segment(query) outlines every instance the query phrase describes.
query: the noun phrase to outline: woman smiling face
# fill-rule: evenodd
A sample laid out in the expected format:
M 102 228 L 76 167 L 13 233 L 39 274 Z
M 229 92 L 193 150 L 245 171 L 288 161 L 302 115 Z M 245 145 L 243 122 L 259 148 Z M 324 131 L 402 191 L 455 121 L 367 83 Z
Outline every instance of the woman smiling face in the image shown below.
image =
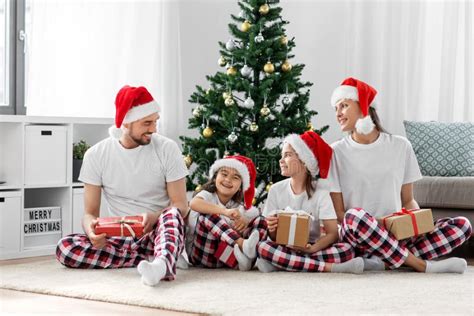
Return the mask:
M 358 119 L 362 118 L 363 116 L 359 106 L 359 102 L 349 99 L 343 99 L 337 104 L 335 108 L 336 112 L 336 118 L 339 125 L 340 125 L 341 131 L 347 132 L 351 132 L 355 129 L 355 125 Z

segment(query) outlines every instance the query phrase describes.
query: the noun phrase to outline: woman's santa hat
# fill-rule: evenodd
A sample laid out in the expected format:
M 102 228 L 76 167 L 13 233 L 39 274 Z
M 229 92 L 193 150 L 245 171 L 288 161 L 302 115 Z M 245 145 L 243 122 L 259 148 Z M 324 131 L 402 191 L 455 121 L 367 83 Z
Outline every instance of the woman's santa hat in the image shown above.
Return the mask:
M 244 205 L 246 209 L 252 208 L 252 203 L 255 193 L 256 169 L 254 164 L 252 160 L 246 156 L 238 155 L 233 156 L 226 156 L 225 158 L 217 160 L 214 163 L 210 168 L 210 177 L 211 179 L 214 175 L 220 168 L 225 167 L 236 169 L 240 175 L 242 179 L 242 187 L 244 194 Z
M 354 78 L 347 78 L 342 82 L 340 86 L 335 89 L 331 97 L 331 106 L 336 107 L 341 100 L 348 99 L 359 102 L 360 109 L 364 117 L 356 122 L 356 132 L 363 134 L 369 134 L 375 126 L 369 114 L 369 107 L 375 107 L 374 99 L 377 93 L 375 89 L 366 83 Z
M 288 135 L 284 140 L 284 144 L 287 143 L 291 145 L 313 177 L 315 177 L 319 174 L 320 178 L 327 178 L 330 166 L 333 150 L 318 134 L 313 131 L 308 131 L 300 135 L 294 134 Z
M 120 138 L 122 134 L 121 128 L 123 123 L 130 123 L 141 119 L 155 113 L 159 113 L 160 109 L 158 105 L 146 88 L 142 86 L 138 87 L 132 87 L 127 85 L 121 88 L 116 97 L 115 104 L 116 108 L 115 125 L 109 128 L 109 134 L 115 138 Z

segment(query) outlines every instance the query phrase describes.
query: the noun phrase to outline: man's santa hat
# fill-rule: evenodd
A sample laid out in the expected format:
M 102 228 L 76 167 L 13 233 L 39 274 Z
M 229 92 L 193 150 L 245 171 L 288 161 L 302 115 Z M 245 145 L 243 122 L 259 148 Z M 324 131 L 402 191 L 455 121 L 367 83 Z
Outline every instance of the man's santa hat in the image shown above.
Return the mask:
M 348 99 L 359 102 L 359 106 L 362 113 L 363 117 L 356 122 L 356 132 L 363 134 L 369 134 L 375 126 L 369 114 L 369 107 L 375 108 L 375 104 L 374 99 L 377 93 L 375 89 L 366 83 L 354 78 L 346 78 L 341 84 L 341 85 L 334 90 L 331 97 L 331 106 L 336 107 L 341 100 Z
M 318 173 L 320 178 L 327 178 L 330 166 L 331 159 L 333 151 L 331 147 L 316 133 L 313 131 L 308 131 L 300 135 L 294 134 L 288 135 L 284 140 L 284 144 L 287 143 L 291 145 L 313 177 L 317 177 Z
M 225 167 L 236 169 L 240 175 L 242 180 L 242 187 L 244 194 L 244 205 L 246 209 L 252 208 L 252 203 L 255 193 L 256 169 L 254 164 L 252 160 L 246 156 L 238 155 L 233 156 L 227 156 L 224 158 L 215 161 L 213 165 L 210 168 L 210 177 L 211 179 L 214 175 L 220 168 Z
M 155 113 L 159 113 L 160 109 L 158 105 L 146 88 L 142 86 L 138 87 L 132 87 L 127 85 L 121 88 L 116 97 L 115 104 L 116 108 L 115 125 L 109 128 L 109 134 L 115 138 L 119 138 L 122 134 L 121 126 L 125 123 L 130 123 L 141 119 Z

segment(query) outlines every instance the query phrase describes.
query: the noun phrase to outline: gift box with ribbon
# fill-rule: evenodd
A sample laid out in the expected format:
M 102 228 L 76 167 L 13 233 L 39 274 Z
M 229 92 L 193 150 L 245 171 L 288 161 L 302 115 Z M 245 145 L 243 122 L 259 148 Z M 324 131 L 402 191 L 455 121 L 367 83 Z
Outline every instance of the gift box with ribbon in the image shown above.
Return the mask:
M 307 245 L 309 238 L 310 228 L 312 216 L 308 213 L 304 211 L 300 210 L 295 211 L 289 208 L 284 209 L 277 212 L 278 220 L 278 224 L 276 238 L 276 242 L 277 244 L 293 246 L 304 247 Z
M 404 207 L 402 210 L 382 218 L 378 219 L 379 223 L 385 227 L 397 240 L 401 240 L 422 234 L 430 232 L 434 229 L 434 223 L 431 209 L 406 210 Z
M 125 216 L 123 217 L 108 217 L 98 218 L 98 222 L 95 228 L 95 234 L 99 234 L 106 233 L 108 237 L 116 236 L 125 237 L 132 236 L 130 237 L 138 238 L 143 235 L 143 216 Z

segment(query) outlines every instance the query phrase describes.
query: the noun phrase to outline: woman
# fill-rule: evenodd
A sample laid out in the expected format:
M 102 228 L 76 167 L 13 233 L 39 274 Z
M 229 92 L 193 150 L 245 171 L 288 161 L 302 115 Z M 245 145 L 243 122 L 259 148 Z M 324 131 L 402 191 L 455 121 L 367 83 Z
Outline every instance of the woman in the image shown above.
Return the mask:
M 347 136 L 332 145 L 334 152 L 331 175 L 333 186 L 331 194 L 338 218 L 342 224 L 341 240 L 349 243 L 360 253 L 369 258 L 364 258 L 365 270 L 374 270 L 395 269 L 405 264 L 420 272 L 440 273 L 445 272 L 464 273 L 467 264 L 465 260 L 460 258 L 451 258 L 435 262 L 430 260 L 449 253 L 468 239 L 472 231 L 471 223 L 465 217 L 445 218 L 436 221 L 434 230 L 430 233 L 399 241 L 378 224 L 376 219 L 390 214 L 402 208 L 415 209 L 419 207 L 413 196 L 413 183 L 422 178 L 412 146 L 406 138 L 386 133 L 382 127 L 374 106 L 374 99 L 377 92 L 374 88 L 359 80 L 349 77 L 332 93 L 331 104 L 335 107 L 337 120 L 342 131 L 347 132 Z

